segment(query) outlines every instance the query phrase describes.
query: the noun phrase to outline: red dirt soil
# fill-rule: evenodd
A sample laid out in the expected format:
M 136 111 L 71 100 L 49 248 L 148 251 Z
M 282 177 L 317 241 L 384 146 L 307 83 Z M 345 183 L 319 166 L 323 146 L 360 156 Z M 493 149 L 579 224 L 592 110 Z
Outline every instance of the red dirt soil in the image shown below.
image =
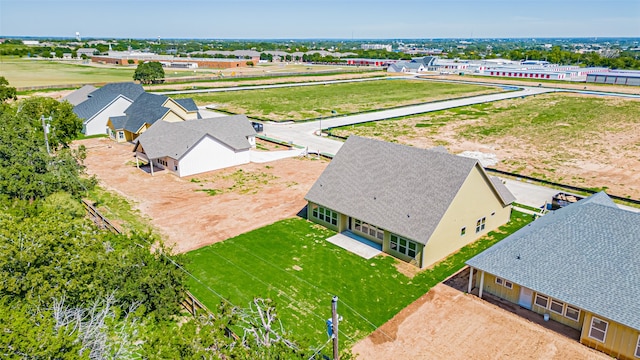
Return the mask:
M 439 284 L 383 325 L 368 337 L 357 343 L 352 349 L 358 359 L 369 360 L 406 359 L 537 359 L 541 360 L 554 359 L 562 360 L 611 359 L 606 355 L 589 348 L 572 339 L 503 309 L 473 295 L 467 294 L 444 284 Z
M 88 174 L 98 177 L 100 186 L 117 193 L 132 201 L 137 209 L 150 218 L 153 226 L 162 236 L 166 244 L 173 247 L 176 253 L 190 251 L 264 226 L 279 220 L 295 216 L 307 204 L 303 198 L 329 162 L 323 160 L 291 158 L 263 164 L 253 163 L 181 178 L 166 171 L 156 171 L 154 177 L 136 167 L 132 144 L 118 144 L 106 138 L 79 140 L 75 143 L 87 146 L 87 157 L 84 163 Z M 208 194 L 204 189 L 215 189 L 221 192 L 213 196 Z

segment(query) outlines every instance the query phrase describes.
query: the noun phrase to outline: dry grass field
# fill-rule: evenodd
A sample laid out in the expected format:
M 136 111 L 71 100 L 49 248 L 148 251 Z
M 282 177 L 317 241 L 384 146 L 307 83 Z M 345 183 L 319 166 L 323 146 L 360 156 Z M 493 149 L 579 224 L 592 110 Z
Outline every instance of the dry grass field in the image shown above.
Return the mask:
M 126 66 L 98 64 L 80 60 L 56 60 L 0 56 L 0 76 L 4 76 L 13 87 L 24 88 L 40 86 L 58 86 L 65 87 L 86 84 L 131 81 L 135 70 L 135 66 Z M 320 75 L 324 73 L 349 72 L 354 69 L 344 66 L 295 64 L 280 63 L 276 64 L 262 64 L 252 67 L 228 69 L 165 69 L 166 78 L 202 78 L 218 76 L 226 80 L 231 80 L 235 77 L 242 76 L 254 76 L 258 77 L 294 73 L 316 73 Z M 230 81 L 221 81 L 222 85 Z
M 625 197 L 640 198 L 640 106 L 640 100 L 567 94 L 547 94 L 523 99 L 514 99 L 453 109 L 404 118 L 333 129 L 334 134 L 344 136 L 352 134 L 398 142 L 425 148 L 443 144 L 450 152 L 474 151 L 496 154 L 499 162 L 495 167 L 503 170 L 582 187 L 604 189 L 613 194 Z

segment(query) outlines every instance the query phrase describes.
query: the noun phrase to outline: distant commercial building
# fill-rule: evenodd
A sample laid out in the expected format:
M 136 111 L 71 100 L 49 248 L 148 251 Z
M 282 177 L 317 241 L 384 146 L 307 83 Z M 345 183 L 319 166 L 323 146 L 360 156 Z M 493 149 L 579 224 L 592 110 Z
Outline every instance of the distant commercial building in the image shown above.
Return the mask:
M 370 66 L 387 67 L 392 64 L 393 64 L 398 62 L 402 60 L 384 59 L 371 59 L 355 58 L 346 59 L 347 65 L 362 66 Z
M 613 70 L 608 72 L 596 72 L 587 74 L 587 82 L 592 83 L 615 84 L 619 85 L 623 85 L 640 86 L 640 71 L 633 71 L 629 70 L 621 71 Z
M 389 52 L 393 51 L 392 50 L 392 45 L 384 44 L 361 44 L 361 49 L 364 50 L 385 50 Z
M 81 48 L 76 51 L 76 53 L 78 58 L 81 58 L 83 55 L 87 57 L 90 57 L 98 53 L 98 50 L 94 48 Z
M 131 62 L 135 64 L 151 61 L 156 61 L 161 63 L 164 67 L 181 68 L 227 68 L 246 67 L 248 61 L 252 61 L 255 65 L 259 62 L 259 57 L 253 57 L 249 59 L 229 59 L 207 58 L 185 58 L 163 55 L 159 55 L 151 53 L 135 52 L 121 52 L 111 51 L 106 55 L 91 56 L 92 62 L 98 63 L 118 65 L 127 65 Z

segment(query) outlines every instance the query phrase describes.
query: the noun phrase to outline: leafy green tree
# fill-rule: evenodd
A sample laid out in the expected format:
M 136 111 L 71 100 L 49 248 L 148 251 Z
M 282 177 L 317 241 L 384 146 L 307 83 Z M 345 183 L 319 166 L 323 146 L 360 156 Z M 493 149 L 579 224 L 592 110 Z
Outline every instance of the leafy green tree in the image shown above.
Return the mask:
M 89 359 L 89 352 L 81 354 L 82 345 L 77 338 L 77 333 L 66 327 L 56 328 L 54 319 L 50 311 L 43 309 L 38 309 L 25 303 L 11 303 L 4 299 L 0 303 L 0 334 L 0 358 L 7 359 L 59 359 L 63 360 L 82 359 Z
M 82 122 L 73 111 L 73 106 L 67 102 L 60 102 L 54 99 L 46 97 L 31 97 L 20 102 L 19 106 L 20 112 L 15 115 L 31 120 L 33 128 L 42 130 L 41 116 L 51 117 L 50 126 L 49 143 L 53 149 L 60 147 L 58 146 L 66 147 L 79 135 L 82 129 Z
M 0 76 L 0 103 L 3 103 L 8 100 L 17 100 L 16 92 L 16 88 L 14 87 L 9 86 L 9 83 L 4 76 Z
M 138 65 L 134 73 L 133 79 L 142 83 L 145 84 L 157 83 L 164 79 L 165 75 L 164 70 L 162 66 L 159 62 L 146 62 L 138 64 Z
M 70 111 L 70 103 L 63 104 L 51 99 L 35 98 L 8 106 L 0 107 L 0 193 L 12 199 L 33 199 L 43 198 L 51 194 L 62 191 L 78 196 L 95 184 L 95 179 L 79 177 L 84 168 L 77 161 L 84 157 L 82 149 L 72 150 L 68 148 L 68 143 L 77 133 L 80 125 L 78 118 Z M 40 117 L 44 113 L 53 115 L 52 125 L 49 140 L 53 151 L 51 156 L 46 151 L 43 130 Z

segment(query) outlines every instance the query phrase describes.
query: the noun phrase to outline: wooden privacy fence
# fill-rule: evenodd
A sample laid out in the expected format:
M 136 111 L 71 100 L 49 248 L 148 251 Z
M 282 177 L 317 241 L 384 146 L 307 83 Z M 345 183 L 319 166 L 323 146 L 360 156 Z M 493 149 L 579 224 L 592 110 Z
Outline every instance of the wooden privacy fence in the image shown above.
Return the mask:
M 123 232 L 113 224 L 96 209 L 95 206 L 84 199 L 82 199 L 82 203 L 92 221 L 99 227 L 107 230 L 115 234 L 120 234 Z
M 195 317 L 199 312 L 203 311 L 207 314 L 211 314 L 211 311 L 204 305 L 192 294 L 187 290 L 185 290 L 185 299 L 179 304 L 186 310 Z

